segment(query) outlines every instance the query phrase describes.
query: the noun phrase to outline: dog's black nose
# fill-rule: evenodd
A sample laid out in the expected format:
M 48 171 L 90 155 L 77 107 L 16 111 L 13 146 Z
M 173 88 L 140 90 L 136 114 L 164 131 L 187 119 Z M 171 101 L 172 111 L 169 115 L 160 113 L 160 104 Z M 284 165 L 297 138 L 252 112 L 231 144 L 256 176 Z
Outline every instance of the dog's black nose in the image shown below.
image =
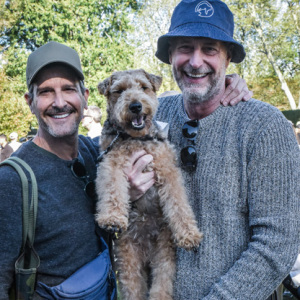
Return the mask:
M 130 111 L 134 113 L 138 113 L 141 112 L 142 108 L 142 104 L 139 102 L 133 102 L 135 103 L 131 103 L 129 106 Z

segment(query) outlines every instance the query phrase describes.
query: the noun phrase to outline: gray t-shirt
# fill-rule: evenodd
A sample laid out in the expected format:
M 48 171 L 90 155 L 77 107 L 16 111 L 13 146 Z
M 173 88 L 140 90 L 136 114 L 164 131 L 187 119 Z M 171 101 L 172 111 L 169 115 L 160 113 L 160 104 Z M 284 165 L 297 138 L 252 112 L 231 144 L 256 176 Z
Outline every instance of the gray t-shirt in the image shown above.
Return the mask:
M 13 154 L 25 160 L 32 168 L 37 179 L 38 189 L 38 207 L 36 231 L 34 247 L 40 257 L 41 262 L 38 272 L 38 280 L 50 286 L 59 284 L 82 266 L 96 257 L 100 250 L 99 238 L 95 232 L 94 214 L 95 200 L 86 196 L 84 190 L 87 180 L 76 178 L 71 171 L 72 161 L 63 160 L 41 148 L 29 141 Z M 7 293 L 14 277 L 14 264 L 19 255 L 22 242 L 22 201 L 20 180 L 16 172 L 10 166 L 2 166 L 0 170 L 0 226 L 1 230 L 0 235 L 0 263 L 1 267 L 0 280 L 0 299 L 8 299 Z M 98 153 L 98 145 L 89 138 L 79 136 L 79 150 L 80 156 L 83 161 L 91 180 L 96 178 L 96 161 Z

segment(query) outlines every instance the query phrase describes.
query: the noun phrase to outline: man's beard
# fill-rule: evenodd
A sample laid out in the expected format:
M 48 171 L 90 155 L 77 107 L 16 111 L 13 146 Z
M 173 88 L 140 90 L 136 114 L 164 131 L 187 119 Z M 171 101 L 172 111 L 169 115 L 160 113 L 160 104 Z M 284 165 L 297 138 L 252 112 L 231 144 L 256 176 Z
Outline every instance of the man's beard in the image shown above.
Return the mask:
M 51 136 L 55 138 L 61 138 L 69 136 L 72 136 L 78 133 L 79 123 L 80 125 L 81 118 L 75 119 L 73 123 L 69 124 L 71 125 L 66 128 L 64 127 L 54 127 L 46 122 L 45 121 L 39 114 L 36 114 L 36 115 L 40 129 L 41 128 Z M 48 114 L 53 114 L 53 115 L 61 113 L 73 113 L 75 109 L 69 108 L 63 108 L 61 109 L 57 108 L 52 109 L 47 111 Z
M 224 80 L 221 76 L 216 76 L 216 74 L 211 72 L 213 70 L 205 70 L 205 72 L 199 69 L 185 68 L 181 73 L 176 70 L 174 66 L 172 68 L 174 78 L 182 92 L 183 98 L 186 101 L 193 104 L 201 103 L 212 100 L 214 96 L 219 94 L 222 85 L 221 85 Z M 193 74 L 209 73 L 209 75 L 214 74 L 213 78 L 209 82 L 206 86 L 190 83 L 185 83 L 182 77 L 182 72 Z

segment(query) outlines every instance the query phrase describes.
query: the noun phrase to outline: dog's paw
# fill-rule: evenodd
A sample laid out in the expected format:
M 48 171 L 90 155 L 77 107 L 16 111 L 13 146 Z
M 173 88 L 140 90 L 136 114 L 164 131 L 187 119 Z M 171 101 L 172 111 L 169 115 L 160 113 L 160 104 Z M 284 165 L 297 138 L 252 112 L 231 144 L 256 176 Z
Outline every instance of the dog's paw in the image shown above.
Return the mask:
M 195 252 L 196 252 L 202 239 L 203 239 L 203 233 L 202 233 L 198 231 L 193 231 L 191 232 L 190 232 L 186 235 L 179 238 L 176 238 L 176 245 L 187 250 L 192 250 Z
M 98 223 L 99 227 L 111 233 L 120 233 L 126 231 L 128 226 L 128 219 L 124 216 L 114 216 L 104 217 L 100 215 L 96 215 L 96 222 Z

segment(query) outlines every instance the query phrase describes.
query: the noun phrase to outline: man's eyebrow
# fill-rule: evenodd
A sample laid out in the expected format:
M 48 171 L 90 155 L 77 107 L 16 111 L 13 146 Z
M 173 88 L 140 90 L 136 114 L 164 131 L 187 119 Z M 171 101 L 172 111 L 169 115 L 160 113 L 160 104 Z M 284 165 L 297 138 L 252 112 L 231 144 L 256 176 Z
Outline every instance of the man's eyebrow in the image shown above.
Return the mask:
M 49 86 L 44 86 L 46 87 L 37 87 L 37 93 L 45 90 L 50 90 L 54 89 Z
M 76 88 L 77 90 L 77 85 L 75 84 L 69 83 L 71 84 L 64 84 L 63 83 L 62 88 L 70 88 L 68 87 Z

